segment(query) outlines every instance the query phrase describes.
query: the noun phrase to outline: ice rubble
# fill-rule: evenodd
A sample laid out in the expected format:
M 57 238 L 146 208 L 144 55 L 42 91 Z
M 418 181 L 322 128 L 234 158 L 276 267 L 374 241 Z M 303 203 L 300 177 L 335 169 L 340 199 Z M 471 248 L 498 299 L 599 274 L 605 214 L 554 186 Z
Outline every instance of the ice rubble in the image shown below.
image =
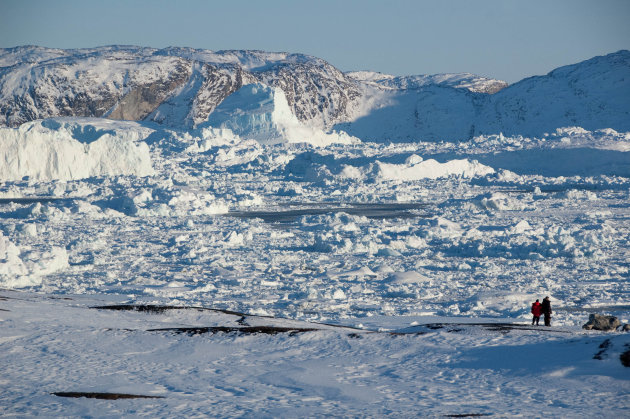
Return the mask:
M 64 247 L 50 246 L 44 251 L 39 251 L 31 249 L 21 249 L 13 243 L 0 232 L 0 286 L 10 288 L 20 288 L 41 285 L 43 277 L 64 269 L 68 267 L 68 253 Z M 34 234 L 31 230 L 29 234 Z
M 271 144 L 241 137 L 228 128 L 207 126 L 190 132 L 151 131 L 148 141 L 155 174 L 150 176 L 103 176 L 97 179 L 8 181 L 0 187 L 0 197 L 52 196 L 58 199 L 45 204 L 9 203 L 0 206 L 4 235 L 20 250 L 2 260 L 36 287 L 77 294 L 105 286 L 136 293 L 136 298 L 148 297 L 190 304 L 212 303 L 230 309 L 317 320 L 350 318 L 378 314 L 400 315 L 429 312 L 444 315 L 523 317 L 522 297 L 544 290 L 567 304 L 581 304 L 581 300 L 605 301 L 618 299 L 627 270 L 623 262 L 627 229 L 624 225 L 628 196 L 627 165 L 592 165 L 583 177 L 584 170 L 568 161 L 554 168 L 561 176 L 550 178 L 544 169 L 549 162 L 528 159 L 527 172 L 521 170 L 523 152 L 535 149 L 537 155 L 553 149 L 559 155 L 569 149 L 583 157 L 572 162 L 579 167 L 597 149 L 610 151 L 620 163 L 627 162 L 626 133 L 584 131 L 571 127 L 543 138 L 484 136 L 463 143 L 355 144 Z M 54 120 L 38 123 L 46 129 L 68 131 L 92 144 L 111 131 L 124 131 L 119 122 L 73 121 Z M 50 272 L 27 264 L 37 258 L 60 268 L 51 254 L 50 243 L 65 249 L 69 265 Z M 148 128 L 135 124 L 125 125 L 129 138 L 146 138 Z M 387 207 L 416 203 L 399 218 L 387 218 Z M 373 217 L 363 212 L 375 204 L 384 204 L 383 212 Z M 495 152 L 504 156 L 499 167 L 485 163 Z M 498 289 L 496 304 L 490 304 L 484 291 Z M 557 322 L 576 324 L 578 315 L 568 314 Z M 271 215 L 271 222 L 254 215 L 261 211 Z M 584 272 L 594 279 L 575 281 Z M 606 261 L 603 275 L 598 272 L 600 261 Z M 275 214 L 290 214 L 276 223 Z M 234 217 L 234 212 L 251 214 L 244 218 Z M 25 220 L 24 227 L 10 227 Z
M 80 122 L 69 119 L 52 119 L 26 123 L 17 128 L 0 128 L 0 178 L 4 180 L 19 180 L 25 177 L 36 180 L 69 180 L 80 179 L 96 176 L 128 175 L 147 176 L 153 173 L 148 145 L 140 141 L 151 131 L 136 124 L 99 120 L 92 120 Z
M 342 132 L 336 132 L 326 133 L 318 129 L 303 125 L 292 112 L 284 93 L 280 88 L 267 86 L 259 83 L 244 86 L 224 100 L 210 115 L 204 126 L 208 125 L 216 128 L 229 129 L 240 137 L 247 139 L 254 139 L 264 144 L 290 143 L 305 142 L 314 145 L 322 146 L 334 143 L 350 144 L 360 141 Z

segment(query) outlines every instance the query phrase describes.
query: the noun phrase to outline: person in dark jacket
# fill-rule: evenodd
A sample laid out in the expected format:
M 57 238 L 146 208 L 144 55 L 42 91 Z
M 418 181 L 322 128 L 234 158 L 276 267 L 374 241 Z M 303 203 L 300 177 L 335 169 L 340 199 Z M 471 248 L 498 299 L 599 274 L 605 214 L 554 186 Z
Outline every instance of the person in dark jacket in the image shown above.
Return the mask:
M 550 299 L 547 295 L 543 300 L 541 307 L 541 311 L 544 316 L 544 322 L 545 326 L 550 326 L 552 310 L 551 309 Z
M 533 316 L 532 325 L 536 324 L 537 326 L 539 323 L 540 316 L 541 314 L 541 309 L 542 311 L 541 305 L 538 299 L 536 299 L 536 301 L 532 304 L 531 311 L 531 312 Z

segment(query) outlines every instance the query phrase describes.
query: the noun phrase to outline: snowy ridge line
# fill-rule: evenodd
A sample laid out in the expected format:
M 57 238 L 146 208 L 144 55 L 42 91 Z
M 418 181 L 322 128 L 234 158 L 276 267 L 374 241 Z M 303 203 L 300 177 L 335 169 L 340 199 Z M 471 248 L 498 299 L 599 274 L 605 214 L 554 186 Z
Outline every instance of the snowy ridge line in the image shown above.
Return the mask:
M 365 141 L 464 141 L 482 134 L 499 134 L 541 136 L 563 126 L 582 126 L 591 130 L 610 128 L 630 132 L 628 120 L 630 88 L 630 51 L 624 50 L 556 69 L 544 76 L 530 77 L 508 87 L 502 82 L 465 73 L 424 76 L 408 76 L 396 77 L 367 72 L 343 73 L 322 59 L 296 54 L 235 51 L 216 52 L 177 48 L 161 50 L 137 47 L 89 49 L 87 56 L 78 50 L 64 51 L 33 47 L 0 50 L 0 115 L 4 115 L 0 124 L 15 127 L 32 120 L 60 116 L 93 117 L 152 122 L 176 129 L 187 129 L 202 126 L 208 122 L 254 126 L 262 130 L 250 134 L 275 142 L 280 137 L 293 142 L 314 135 L 317 143 L 348 142 L 355 138 Z M 281 123 L 260 120 L 260 112 L 252 110 L 240 118 L 226 117 L 222 104 L 239 98 L 256 105 L 256 95 L 242 95 L 250 86 L 266 86 L 278 100 L 274 112 Z
M 186 334 L 190 335 L 222 333 L 263 334 L 290 333 L 288 334 L 330 330 L 326 329 L 307 327 L 284 327 L 268 325 L 262 325 L 250 326 L 245 324 L 248 317 L 269 319 L 294 322 L 293 319 L 283 318 L 274 316 L 254 315 L 228 310 L 194 306 L 174 306 L 130 304 L 121 304 L 119 305 L 89 306 L 90 309 L 143 312 L 160 314 L 170 310 L 193 310 L 217 312 L 242 317 L 236 322 L 243 326 L 204 326 L 159 328 L 147 329 L 146 332 L 169 332 Z M 430 331 L 454 326 L 465 327 L 480 327 L 495 331 L 526 330 L 548 332 L 569 333 L 573 332 L 556 328 L 530 327 L 526 324 L 520 323 L 494 322 L 490 321 L 484 322 L 456 322 L 424 323 L 406 329 L 396 330 L 370 330 L 351 326 L 309 321 L 304 324 L 323 326 L 344 329 L 350 329 L 355 332 L 370 333 L 382 333 L 395 335 L 424 334 Z M 420 328 L 425 328 L 430 330 L 414 330 Z

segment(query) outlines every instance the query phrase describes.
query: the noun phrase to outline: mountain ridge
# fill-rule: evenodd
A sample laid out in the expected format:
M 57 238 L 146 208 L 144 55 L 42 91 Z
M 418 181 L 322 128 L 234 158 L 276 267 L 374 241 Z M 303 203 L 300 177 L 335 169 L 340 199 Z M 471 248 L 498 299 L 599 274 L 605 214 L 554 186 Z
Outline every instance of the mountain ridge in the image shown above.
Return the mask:
M 61 116 L 104 117 L 114 119 L 156 122 L 175 129 L 191 129 L 205 122 L 220 103 L 245 85 L 261 83 L 282 90 L 293 113 L 302 124 L 325 131 L 342 130 L 365 141 L 413 141 L 421 139 L 459 141 L 475 135 L 498 133 L 539 135 L 562 126 L 579 125 L 588 129 L 607 128 L 630 131 L 630 52 L 624 50 L 554 69 L 546 75 L 529 77 L 511 85 L 504 82 L 467 73 L 453 73 L 432 75 L 394 76 L 373 72 L 343 72 L 322 59 L 305 54 L 254 50 L 228 50 L 214 51 L 182 47 L 153 48 L 136 46 L 111 45 L 102 47 L 65 50 L 35 46 L 22 46 L 0 49 L 0 125 L 15 127 L 30 120 Z

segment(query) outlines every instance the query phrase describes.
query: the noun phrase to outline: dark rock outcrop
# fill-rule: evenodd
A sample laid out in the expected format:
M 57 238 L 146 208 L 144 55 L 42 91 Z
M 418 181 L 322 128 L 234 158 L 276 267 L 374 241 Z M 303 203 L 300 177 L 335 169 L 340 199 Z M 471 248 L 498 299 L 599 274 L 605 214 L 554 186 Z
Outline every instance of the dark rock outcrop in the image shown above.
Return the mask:
M 582 326 L 583 329 L 590 330 L 613 331 L 617 329 L 621 324 L 618 318 L 614 316 L 608 316 L 597 314 L 590 314 L 588 322 Z

